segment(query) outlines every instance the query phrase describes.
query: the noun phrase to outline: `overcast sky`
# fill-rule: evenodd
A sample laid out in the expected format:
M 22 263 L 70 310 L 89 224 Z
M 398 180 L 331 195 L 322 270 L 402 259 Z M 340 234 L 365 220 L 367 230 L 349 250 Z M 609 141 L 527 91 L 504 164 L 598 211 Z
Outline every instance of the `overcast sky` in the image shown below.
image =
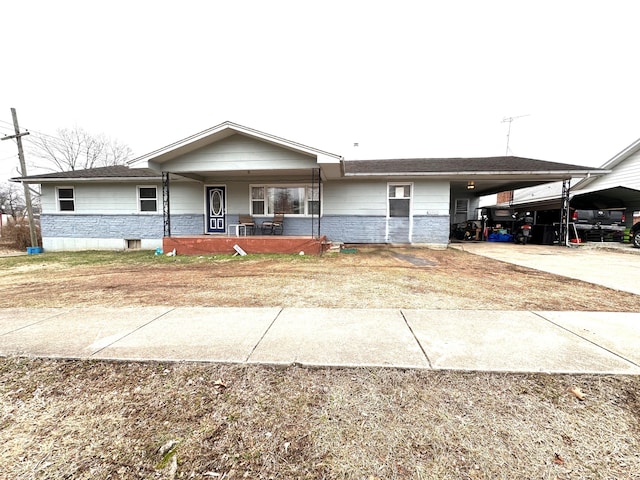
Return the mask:
M 350 158 L 439 157 L 505 155 L 508 117 L 517 117 L 511 125 L 510 155 L 597 167 L 640 137 L 638 62 L 640 2 L 634 1 L 476 1 L 201 1 L 32 1 L 3 3 L 0 31 L 3 41 L 0 80 L 0 135 L 12 134 L 10 107 L 16 107 L 21 127 L 55 136 L 57 129 L 77 126 L 121 141 L 140 155 L 227 120 Z M 0 180 L 14 175 L 18 160 L 14 141 L 0 141 Z

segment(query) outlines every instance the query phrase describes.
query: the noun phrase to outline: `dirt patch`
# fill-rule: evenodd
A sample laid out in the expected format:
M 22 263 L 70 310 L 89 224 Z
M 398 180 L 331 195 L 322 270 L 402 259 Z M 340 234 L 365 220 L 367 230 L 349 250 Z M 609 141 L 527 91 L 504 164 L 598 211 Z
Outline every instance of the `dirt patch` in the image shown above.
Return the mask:
M 453 250 L 362 248 L 356 254 L 337 254 L 314 257 L 287 256 L 283 257 L 251 256 L 240 259 L 227 256 L 207 257 L 154 257 L 152 253 L 124 254 L 104 254 L 103 261 L 76 263 L 72 255 L 45 254 L 14 259 L 0 258 L 0 306 L 43 307 L 131 305 L 301 307 L 466 309 L 640 311 L 640 296 L 618 292 L 602 287 Z

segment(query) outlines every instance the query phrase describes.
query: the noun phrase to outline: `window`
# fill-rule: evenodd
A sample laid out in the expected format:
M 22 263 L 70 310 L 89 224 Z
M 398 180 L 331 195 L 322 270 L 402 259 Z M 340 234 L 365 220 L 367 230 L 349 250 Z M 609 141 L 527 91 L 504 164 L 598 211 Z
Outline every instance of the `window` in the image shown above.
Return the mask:
M 251 215 L 272 215 L 276 213 L 283 213 L 287 215 L 297 215 L 302 216 L 319 215 L 320 209 L 320 194 L 318 186 L 302 185 L 273 186 L 267 185 L 251 186 Z
M 264 193 L 265 187 L 251 187 L 251 203 L 252 211 L 251 209 L 253 215 L 261 215 L 265 214 L 265 197 Z
M 319 189 L 317 185 L 312 187 L 307 187 L 306 192 L 307 190 L 307 214 L 316 215 L 320 215 L 320 204 Z
M 454 223 L 460 223 L 464 222 L 468 219 L 469 203 L 469 199 L 463 199 L 456 199 L 455 202 L 454 219 Z
M 410 213 L 411 195 L 411 184 L 388 184 L 389 215 L 391 217 L 409 217 Z
M 74 187 L 58 187 L 57 190 L 58 207 L 59 211 L 63 212 L 70 211 L 75 211 L 75 204 Z
M 142 212 L 157 212 L 157 187 L 153 186 L 139 186 L 138 189 L 139 211 Z

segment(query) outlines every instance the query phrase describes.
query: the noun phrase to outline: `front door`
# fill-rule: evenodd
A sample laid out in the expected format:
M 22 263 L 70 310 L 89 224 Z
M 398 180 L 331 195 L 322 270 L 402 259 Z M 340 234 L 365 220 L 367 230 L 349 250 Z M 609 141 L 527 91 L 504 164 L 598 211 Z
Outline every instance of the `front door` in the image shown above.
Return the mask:
M 206 186 L 206 233 L 226 233 L 226 186 Z

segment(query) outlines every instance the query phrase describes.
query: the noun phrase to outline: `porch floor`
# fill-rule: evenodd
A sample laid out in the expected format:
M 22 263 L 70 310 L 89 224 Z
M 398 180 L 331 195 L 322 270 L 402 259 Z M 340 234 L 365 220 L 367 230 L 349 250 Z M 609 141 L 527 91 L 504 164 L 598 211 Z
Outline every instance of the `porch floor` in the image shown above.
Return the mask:
M 318 255 L 328 248 L 326 237 L 313 238 L 308 236 L 258 235 L 243 236 L 227 235 L 217 235 L 212 235 L 175 236 L 163 238 L 163 249 L 166 253 L 175 249 L 177 254 L 184 255 L 229 254 L 235 253 L 234 246 L 237 245 L 248 254 L 269 253 L 296 254 L 303 252 L 307 255 Z

